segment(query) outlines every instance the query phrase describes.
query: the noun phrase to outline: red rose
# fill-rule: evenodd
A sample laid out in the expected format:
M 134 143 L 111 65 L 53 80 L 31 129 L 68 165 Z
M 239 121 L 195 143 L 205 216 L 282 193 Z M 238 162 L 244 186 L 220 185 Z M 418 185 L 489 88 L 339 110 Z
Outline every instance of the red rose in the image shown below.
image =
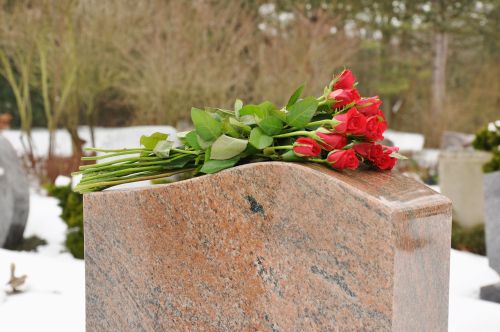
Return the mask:
M 349 169 L 355 169 L 359 166 L 359 162 L 353 149 L 346 150 L 335 150 L 329 153 L 327 160 L 333 168 L 340 170 L 348 168 Z
M 351 70 L 344 70 L 340 75 L 338 79 L 335 83 L 333 87 L 334 90 L 341 89 L 352 89 L 356 80 L 356 79 Z
M 331 99 L 335 100 L 335 102 L 332 106 L 332 108 L 340 108 L 353 102 L 359 101 L 360 97 L 360 96 L 357 90 L 355 89 L 338 89 L 333 91 L 329 94 L 328 98 Z
M 378 140 L 383 140 L 384 138 L 383 134 L 387 128 L 387 124 L 386 121 L 376 114 L 375 116 L 371 116 L 367 118 L 366 125 L 366 129 L 364 135 L 366 137 L 369 139 L 377 141 Z
M 341 114 L 334 117 L 334 119 L 341 122 L 341 123 L 335 126 L 335 131 L 339 133 L 345 134 L 347 133 L 356 135 L 363 134 L 366 128 L 366 117 L 357 111 L 357 110 L 354 106 L 346 113 Z
M 356 106 L 361 113 L 368 117 L 370 116 L 379 115 L 383 117 L 383 112 L 381 112 L 379 108 L 382 103 L 378 96 L 373 96 L 375 97 L 363 98 L 357 101 L 355 106 Z
M 378 168 L 382 170 L 389 170 L 393 168 L 397 162 L 397 158 L 390 157 L 390 154 L 395 151 L 399 151 L 397 147 L 389 147 L 378 144 L 370 143 L 360 143 L 354 145 L 353 148 L 357 153 L 366 159 L 370 161 Z
M 391 153 L 394 152 L 399 152 L 399 147 L 393 146 L 388 146 L 382 145 L 383 149 L 391 152 Z
M 303 157 L 313 157 L 318 156 L 321 152 L 321 148 L 319 144 L 314 140 L 312 138 L 304 137 L 299 137 L 295 142 L 293 146 L 293 150 L 296 155 Z
M 343 135 L 338 134 L 334 133 L 326 133 L 316 132 L 317 135 L 321 138 L 322 142 L 319 142 L 320 146 L 325 150 L 330 151 L 334 149 L 340 149 L 347 145 L 347 138 Z
M 391 170 L 395 165 L 397 161 L 397 158 L 390 157 L 391 151 L 387 150 L 378 158 L 374 161 L 374 163 L 379 169 L 384 170 Z
M 381 156 L 384 152 L 382 145 L 371 143 L 361 143 L 353 145 L 353 148 L 355 151 L 357 153 L 367 160 L 374 161 Z

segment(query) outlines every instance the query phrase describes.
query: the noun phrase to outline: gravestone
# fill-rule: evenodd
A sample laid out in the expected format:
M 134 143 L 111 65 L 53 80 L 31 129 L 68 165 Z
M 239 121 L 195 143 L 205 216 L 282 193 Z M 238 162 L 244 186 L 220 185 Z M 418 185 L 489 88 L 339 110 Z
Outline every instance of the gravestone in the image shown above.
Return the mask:
M 14 246 L 22 241 L 29 210 L 29 184 L 19 159 L 15 151 L 7 140 L 0 133 L 0 247 L 10 247 Z
M 144 188 L 99 192 L 84 195 L 86 287 L 86 322 L 88 331 L 307 331 L 358 330 L 394 331 L 447 331 L 451 209 L 448 199 L 411 179 L 387 172 L 363 171 L 336 172 L 323 167 L 279 162 L 251 164 L 175 183 Z
M 485 230 L 487 254 L 490 266 L 500 275 L 500 171 L 484 174 L 484 187 L 485 209 L 486 221 Z M 480 295 L 482 299 L 500 303 L 500 282 L 494 285 L 485 286 L 481 288 Z
M 472 142 L 474 141 L 475 135 L 468 134 L 457 132 L 449 131 L 445 131 L 442 136 L 441 141 L 440 150 L 463 150 L 472 147 Z
M 439 182 L 441 193 L 450 198 L 453 203 L 453 220 L 465 227 L 471 227 L 480 224 L 484 224 L 485 217 L 484 213 L 483 178 L 482 166 L 491 159 L 491 154 L 483 151 L 465 150 L 463 151 L 441 151 L 439 158 Z

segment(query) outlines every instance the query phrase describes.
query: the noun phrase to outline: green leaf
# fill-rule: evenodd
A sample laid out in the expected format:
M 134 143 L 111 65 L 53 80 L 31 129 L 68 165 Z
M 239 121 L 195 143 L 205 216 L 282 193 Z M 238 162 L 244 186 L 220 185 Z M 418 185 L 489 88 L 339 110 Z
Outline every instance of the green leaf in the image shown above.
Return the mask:
M 250 133 L 251 129 L 251 127 L 239 121 L 234 118 L 230 117 L 229 120 L 230 124 L 234 126 L 239 128 L 248 133 Z
M 174 142 L 166 140 L 161 140 L 163 141 L 158 141 L 156 145 L 153 150 L 153 153 L 157 156 L 161 158 L 165 158 L 169 157 L 171 149 L 173 148 L 174 144 Z
M 287 117 L 287 113 L 283 110 L 276 109 L 271 111 L 272 115 L 278 118 L 283 122 L 286 122 Z
M 255 147 L 256 148 L 260 150 L 271 145 L 273 142 L 273 138 L 267 135 L 265 135 L 259 127 L 254 127 L 256 128 L 253 128 L 250 134 L 249 143 Z
M 287 118 L 287 122 L 290 126 L 298 128 L 304 127 L 311 120 L 315 113 L 318 106 L 318 101 L 313 97 L 308 97 L 292 105 L 288 110 Z
M 289 99 L 286 107 L 288 108 L 297 102 L 297 101 L 302 93 L 303 89 L 304 89 L 304 85 L 302 85 L 296 89 Z
M 238 161 L 240 159 L 236 158 L 235 159 L 221 160 L 209 160 L 205 162 L 203 166 L 200 170 L 200 172 L 204 173 L 209 174 L 215 173 L 227 168 L 233 167 Z
M 230 116 L 235 116 L 235 112 L 231 110 L 228 110 L 220 108 L 207 107 L 206 106 L 205 111 L 209 113 L 216 114 L 220 117 L 224 117 L 223 118 Z
M 264 133 L 271 136 L 276 135 L 280 133 L 283 127 L 283 125 L 282 121 L 278 118 L 274 116 L 268 116 L 258 123 L 258 125 L 262 130 Z
M 244 151 L 249 141 L 232 137 L 224 135 L 222 135 L 212 144 L 211 148 L 210 159 L 213 160 L 225 160 L 230 159 L 234 157 Z
M 186 144 L 190 146 L 192 148 L 196 150 L 200 150 L 202 149 L 198 142 L 197 136 L 198 138 L 198 136 L 195 130 L 192 130 L 186 134 L 184 139 Z
M 196 158 L 194 155 L 187 154 L 183 156 L 176 159 L 171 160 L 171 158 L 167 164 L 165 164 L 165 169 L 176 169 L 185 167 L 188 163 Z
M 255 125 L 257 122 L 257 118 L 253 115 L 245 115 L 240 117 L 237 119 L 243 123 L 243 124 L 248 125 Z
M 207 112 L 203 110 L 192 107 L 191 111 L 191 115 L 192 121 L 196 129 L 197 134 L 205 141 L 210 141 L 214 140 L 221 135 L 221 123 L 215 119 Z
M 237 127 L 232 125 L 230 120 L 235 118 L 231 117 L 228 117 L 222 121 L 222 127 L 223 133 L 233 137 L 238 138 L 240 137 L 240 133 L 237 129 L 239 128 Z
M 214 142 L 213 140 L 209 141 L 204 140 L 203 138 L 198 135 L 197 136 L 197 142 L 201 149 L 204 150 L 208 149 L 212 144 Z
M 241 121 L 240 117 L 241 118 L 242 118 L 246 116 L 253 116 L 257 122 L 263 119 L 268 116 L 269 113 L 276 108 L 271 102 L 267 101 L 264 102 L 258 105 L 249 104 L 244 106 L 239 110 L 238 114 L 240 118 L 238 119 Z
M 150 149 L 151 150 L 155 148 L 156 144 L 160 141 L 165 140 L 168 138 L 168 134 L 160 133 L 161 132 L 156 132 L 149 136 L 143 135 L 142 135 L 140 139 L 140 144 L 144 146 L 146 149 Z
M 234 104 L 234 110 L 235 112 L 239 112 L 243 106 L 243 104 L 242 100 L 238 99 L 237 98 Z
M 262 118 L 271 113 L 271 111 L 275 110 L 276 108 L 276 107 L 273 103 L 269 101 L 266 101 L 258 105 L 261 110 L 263 117 L 260 118 Z

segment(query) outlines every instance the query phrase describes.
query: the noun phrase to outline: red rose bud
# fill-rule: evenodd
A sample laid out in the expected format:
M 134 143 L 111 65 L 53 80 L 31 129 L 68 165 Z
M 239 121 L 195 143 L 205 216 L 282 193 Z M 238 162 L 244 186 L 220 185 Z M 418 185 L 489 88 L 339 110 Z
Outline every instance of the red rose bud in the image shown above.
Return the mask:
M 360 99 L 360 95 L 356 89 L 338 89 L 333 91 L 329 94 L 328 98 L 332 100 L 335 100 L 335 102 L 332 106 L 332 108 L 340 108 L 349 104 L 357 101 Z
M 354 151 L 364 158 L 370 161 L 373 161 L 380 157 L 384 152 L 382 145 L 371 143 L 358 143 L 360 144 L 355 144 L 353 147 Z
M 391 152 L 393 151 L 387 150 L 379 157 L 374 161 L 374 163 L 379 169 L 384 170 L 391 170 L 395 165 L 397 161 L 397 158 L 390 157 Z
M 366 125 L 366 130 L 364 134 L 364 136 L 370 139 L 375 141 L 379 140 L 383 140 L 384 138 L 383 134 L 387 128 L 387 124 L 385 120 L 379 116 L 375 115 L 377 116 L 371 116 L 367 118 Z
M 391 153 L 399 149 L 395 147 L 389 147 L 378 144 L 370 143 L 360 143 L 354 145 L 353 148 L 356 152 L 364 158 L 370 161 L 378 168 L 382 170 L 390 170 L 396 165 L 397 159 L 389 156 Z
M 370 116 L 381 115 L 383 118 L 383 114 L 379 109 L 379 108 L 382 103 L 378 96 L 373 96 L 375 97 L 363 98 L 357 101 L 355 106 L 356 106 L 361 113 L 368 117 Z
M 320 145 L 324 150 L 329 151 L 336 149 L 340 149 L 347 145 L 347 138 L 343 135 L 342 135 L 335 133 L 326 133 L 316 132 L 317 135 L 321 138 L 322 142 L 319 142 Z
M 339 114 L 333 118 L 341 123 L 334 127 L 337 133 L 346 134 L 346 133 L 355 135 L 359 135 L 364 133 L 366 129 L 366 117 L 357 111 L 356 107 L 352 107 L 347 113 Z
M 347 150 L 335 150 L 329 153 L 327 160 L 333 168 L 340 170 L 345 169 L 355 169 L 359 166 L 359 162 L 353 149 L 349 149 Z
M 314 139 L 306 137 L 299 137 L 295 142 L 293 146 L 293 150 L 295 154 L 301 157 L 313 157 L 318 156 L 321 152 L 321 148 L 320 146 Z
M 338 79 L 335 83 L 333 87 L 334 90 L 339 89 L 353 89 L 356 79 L 351 70 L 344 70 L 340 75 Z
M 395 152 L 399 152 L 399 147 L 393 146 L 388 146 L 382 145 L 382 146 L 385 152 L 386 151 L 390 151 L 390 153 Z

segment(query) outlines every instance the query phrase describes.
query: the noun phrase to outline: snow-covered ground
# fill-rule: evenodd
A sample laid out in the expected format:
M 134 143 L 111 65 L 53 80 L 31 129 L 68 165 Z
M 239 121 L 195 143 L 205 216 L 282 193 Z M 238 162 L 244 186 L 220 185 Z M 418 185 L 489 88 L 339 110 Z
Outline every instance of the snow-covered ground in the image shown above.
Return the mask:
M 111 149 L 138 147 L 141 135 L 149 135 L 155 132 L 160 132 L 169 134 L 171 138 L 175 138 L 176 130 L 170 126 L 132 126 L 134 127 L 112 128 L 107 128 L 99 127 L 95 128 L 96 147 Z M 36 156 L 45 156 L 48 150 L 49 135 L 47 130 L 43 128 L 35 128 L 32 132 L 33 141 L 35 146 L 35 152 Z M 62 156 L 71 156 L 71 140 L 67 131 L 63 129 L 58 129 L 55 133 L 56 146 L 55 150 L 55 154 Z M 23 144 L 21 140 L 21 134 L 19 130 L 5 130 L 0 133 L 5 136 L 19 153 L 23 154 Z M 81 126 L 78 131 L 80 137 L 86 141 L 85 147 L 90 147 L 90 132 L 87 126 Z
M 19 252 L 0 249 L 0 331 L 5 332 L 58 331 L 85 331 L 84 262 L 73 258 L 69 253 L 64 252 L 63 242 L 65 236 L 66 226 L 59 217 L 61 210 L 57 205 L 58 201 L 54 198 L 46 196 L 44 192 L 31 190 L 30 202 L 31 206 L 27 227 L 25 231 L 26 236 L 36 235 L 46 240 L 48 244 L 40 248 L 38 253 Z M 8 295 L 3 291 L 10 289 L 5 284 L 10 276 L 10 263 L 16 263 L 16 276 L 27 275 L 26 284 L 22 287 L 23 293 Z
M 60 211 L 56 199 L 47 196 L 43 190 L 32 189 L 30 213 L 25 236 L 38 235 L 49 243 L 45 246 L 41 247 L 37 253 L 16 252 L 0 249 L 0 331 L 5 332 L 15 332 L 48 331 L 54 332 L 85 331 L 84 262 L 73 258 L 70 254 L 66 253 L 62 244 L 66 227 L 59 217 Z M 479 300 L 479 287 L 499 281 L 499 277 L 488 265 L 487 258 L 471 254 L 451 250 L 449 331 L 459 332 L 463 331 L 496 332 L 500 331 L 500 305 Z M 97 128 L 97 145 L 108 148 L 133 147 L 138 145 L 140 135 L 160 131 L 172 133 L 173 127 L 133 127 L 120 129 L 111 129 Z M 28 275 L 23 294 L 7 295 L 1 289 L 9 290 L 5 283 L 9 278 L 10 272 L 9 268 L 13 261 L 16 265 L 16 275 Z M 423 144 L 416 136 L 397 134 L 395 141 L 397 146 L 407 139 L 406 146 L 417 152 Z M 61 131 L 57 151 L 67 155 L 70 151 L 69 138 Z M 41 151 L 46 149 L 45 141 L 47 137 L 46 131 L 41 130 L 34 136 Z M 20 132 L 8 131 L 4 133 L 18 150 L 22 150 L 18 137 Z M 86 128 L 81 128 L 82 134 Z

